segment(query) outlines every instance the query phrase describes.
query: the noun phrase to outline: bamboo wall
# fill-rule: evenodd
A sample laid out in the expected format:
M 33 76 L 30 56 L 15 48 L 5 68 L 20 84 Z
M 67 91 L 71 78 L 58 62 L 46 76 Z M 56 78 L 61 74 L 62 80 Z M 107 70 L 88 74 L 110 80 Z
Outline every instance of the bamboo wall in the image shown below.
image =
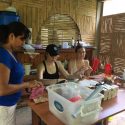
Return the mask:
M 119 14 L 110 16 L 106 16 L 101 18 L 101 28 L 100 45 L 100 54 L 99 54 L 103 64 L 104 62 L 105 64 L 106 59 L 109 59 L 113 67 L 115 73 L 121 74 L 125 68 L 125 13 L 121 14 Z
M 20 16 L 22 22 L 29 27 L 32 27 L 32 38 L 34 43 L 36 40 L 39 29 L 47 20 L 49 17 L 54 15 L 55 14 L 66 14 L 70 16 L 71 16 L 78 26 L 82 39 L 90 43 L 94 44 L 95 42 L 95 32 L 96 14 L 96 0 L 12 0 L 12 6 L 16 7 L 17 11 L 17 12 Z M 9 4 L 8 3 L 0 2 L 0 10 L 2 10 L 9 6 Z

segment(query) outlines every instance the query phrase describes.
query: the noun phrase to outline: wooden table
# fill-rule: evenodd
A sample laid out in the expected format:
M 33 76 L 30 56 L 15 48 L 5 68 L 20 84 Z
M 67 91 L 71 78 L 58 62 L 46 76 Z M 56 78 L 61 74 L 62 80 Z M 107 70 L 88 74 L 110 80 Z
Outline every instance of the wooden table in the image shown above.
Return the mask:
M 29 106 L 32 110 L 32 125 L 41 125 L 41 120 L 48 125 L 65 125 L 49 111 L 48 102 L 37 104 L 36 104 L 31 101 L 30 100 L 28 104 Z M 114 98 L 107 101 L 104 101 L 102 104 L 103 109 L 100 114 L 98 122 L 102 120 L 104 120 L 104 125 L 108 124 L 107 123 L 107 119 L 108 117 L 116 114 L 125 110 L 125 89 L 120 89 L 118 92 L 118 93 L 117 97 Z
M 125 89 L 120 89 L 118 92 L 118 93 L 117 97 L 114 98 L 107 101 L 104 101 L 102 104 L 103 109 L 100 114 L 98 122 L 99 121 L 104 120 L 104 125 L 108 124 L 107 123 L 107 119 L 108 117 L 119 113 L 123 111 L 125 111 L 125 98 L 124 100 L 125 96 Z

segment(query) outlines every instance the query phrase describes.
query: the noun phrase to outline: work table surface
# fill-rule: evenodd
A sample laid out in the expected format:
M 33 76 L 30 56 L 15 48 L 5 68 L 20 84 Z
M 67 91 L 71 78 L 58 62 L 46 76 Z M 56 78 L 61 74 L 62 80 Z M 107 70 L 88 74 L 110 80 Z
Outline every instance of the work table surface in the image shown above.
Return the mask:
M 120 89 L 118 92 L 117 97 L 114 98 L 106 101 L 102 102 L 102 107 L 103 109 L 100 114 L 98 121 L 104 120 L 106 121 L 108 117 L 116 114 L 120 112 L 125 110 L 125 89 Z M 36 104 L 34 102 L 30 101 L 28 103 L 29 106 L 32 110 L 35 117 L 34 116 L 33 121 L 34 122 L 36 117 L 36 119 L 40 118 L 48 125 L 64 125 L 61 121 L 52 114 L 49 110 L 48 102 Z M 39 125 L 35 123 L 35 124 L 32 125 Z

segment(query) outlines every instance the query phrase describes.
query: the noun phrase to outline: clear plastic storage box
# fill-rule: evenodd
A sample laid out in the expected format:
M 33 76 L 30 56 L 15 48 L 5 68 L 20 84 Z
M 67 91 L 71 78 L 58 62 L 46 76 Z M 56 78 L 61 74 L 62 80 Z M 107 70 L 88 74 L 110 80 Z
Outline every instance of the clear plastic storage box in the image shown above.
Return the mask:
M 49 102 L 49 108 L 51 112 L 65 124 L 68 125 L 90 125 L 97 121 L 99 116 L 99 114 L 101 110 L 101 101 L 103 97 L 103 95 L 99 93 L 94 97 L 93 98 L 86 101 L 84 100 L 94 91 L 88 88 L 82 88 L 77 84 L 73 82 L 67 82 L 69 83 L 65 83 L 53 85 L 47 87 Z M 79 100 L 78 100 L 74 102 L 69 101 L 70 99 L 71 98 L 80 96 Z

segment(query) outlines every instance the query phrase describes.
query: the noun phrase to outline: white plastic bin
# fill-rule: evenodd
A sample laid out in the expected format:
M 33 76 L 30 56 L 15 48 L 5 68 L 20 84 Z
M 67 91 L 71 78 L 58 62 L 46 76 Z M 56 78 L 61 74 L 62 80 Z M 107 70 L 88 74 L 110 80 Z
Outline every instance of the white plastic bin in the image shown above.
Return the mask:
M 101 109 L 101 101 L 103 97 L 103 95 L 102 94 L 98 94 L 97 96 L 92 99 L 85 101 L 84 100 L 84 99 L 91 94 L 92 90 L 88 88 L 80 88 L 78 84 L 71 82 L 69 83 L 65 83 L 53 85 L 47 87 L 48 92 L 49 104 L 49 108 L 52 113 L 64 123 L 67 125 L 90 125 L 96 121 L 97 120 L 98 120 L 99 113 Z M 82 98 L 83 97 L 85 98 L 78 101 L 74 102 L 72 102 L 67 99 L 75 95 L 80 94 Z M 80 110 L 80 112 L 75 119 L 73 116 L 74 113 L 75 115 L 75 113 Z

